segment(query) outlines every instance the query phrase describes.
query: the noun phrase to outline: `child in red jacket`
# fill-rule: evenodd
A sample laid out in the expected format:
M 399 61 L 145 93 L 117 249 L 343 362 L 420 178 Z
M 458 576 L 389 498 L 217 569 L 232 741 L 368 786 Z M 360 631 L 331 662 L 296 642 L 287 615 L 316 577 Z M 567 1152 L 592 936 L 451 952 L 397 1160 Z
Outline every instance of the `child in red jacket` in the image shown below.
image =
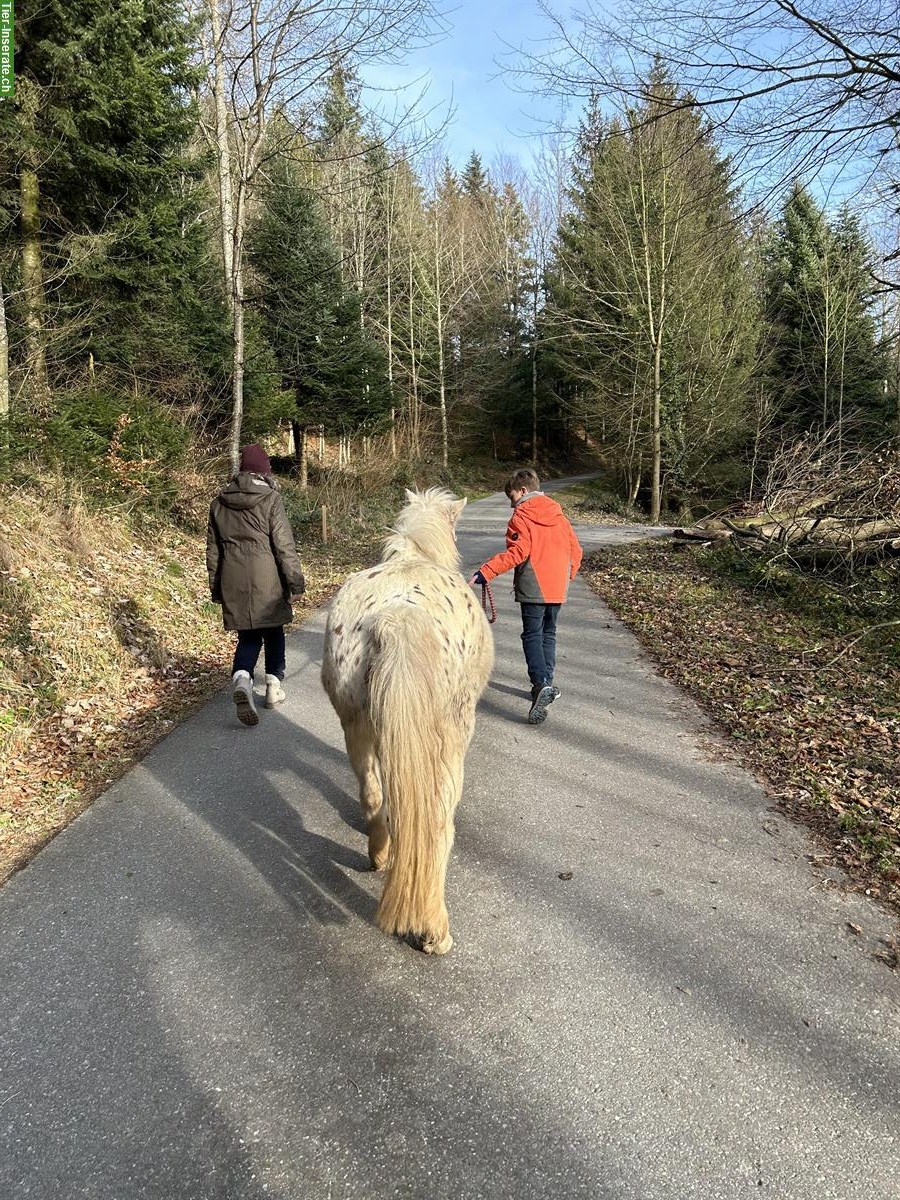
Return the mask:
M 532 691 L 532 702 L 527 722 L 538 725 L 545 719 L 548 707 L 561 693 L 553 686 L 557 625 L 560 607 L 566 600 L 568 585 L 580 567 L 583 553 L 573 529 L 558 503 L 541 492 L 538 475 L 528 467 L 513 473 L 505 488 L 513 511 L 506 533 L 507 549 L 488 560 L 469 580 L 472 585 L 483 584 L 514 567 L 515 599 L 521 606 L 523 626 L 522 640 Z

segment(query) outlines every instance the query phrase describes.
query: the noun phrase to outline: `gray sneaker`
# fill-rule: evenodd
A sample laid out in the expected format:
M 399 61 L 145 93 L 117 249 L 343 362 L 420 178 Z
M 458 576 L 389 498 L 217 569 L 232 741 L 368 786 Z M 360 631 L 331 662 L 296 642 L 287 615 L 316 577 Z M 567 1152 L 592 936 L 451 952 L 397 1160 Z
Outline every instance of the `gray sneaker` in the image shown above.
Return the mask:
M 547 709 L 554 699 L 552 685 L 545 684 L 538 689 L 533 689 L 533 698 L 532 705 L 527 718 L 528 723 L 534 725 L 540 724 L 546 719 Z

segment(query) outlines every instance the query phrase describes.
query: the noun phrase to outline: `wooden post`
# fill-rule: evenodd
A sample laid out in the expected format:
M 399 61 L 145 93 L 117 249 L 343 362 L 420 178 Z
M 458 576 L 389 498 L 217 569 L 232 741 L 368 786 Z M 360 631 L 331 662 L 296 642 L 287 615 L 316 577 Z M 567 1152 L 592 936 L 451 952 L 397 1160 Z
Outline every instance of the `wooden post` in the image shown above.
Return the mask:
M 327 544 L 328 539 L 327 516 L 327 506 L 323 504 L 321 508 L 321 523 L 322 543 Z

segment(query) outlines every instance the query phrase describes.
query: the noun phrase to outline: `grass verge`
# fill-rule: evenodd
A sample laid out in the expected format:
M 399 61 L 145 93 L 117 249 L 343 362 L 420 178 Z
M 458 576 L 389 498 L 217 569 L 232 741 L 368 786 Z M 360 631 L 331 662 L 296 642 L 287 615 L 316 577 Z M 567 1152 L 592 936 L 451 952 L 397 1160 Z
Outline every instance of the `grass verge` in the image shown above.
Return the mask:
M 5 508 L 0 538 L 0 883 L 22 865 L 171 729 L 227 682 L 234 637 L 222 630 L 220 609 L 210 603 L 205 566 L 205 534 L 187 532 L 161 522 L 146 526 L 110 511 L 93 511 L 68 487 L 63 494 L 52 488 L 14 491 Z M 368 521 L 347 517 L 326 548 L 301 534 L 300 549 L 309 591 L 294 610 L 297 623 L 330 596 L 348 574 L 376 557 L 380 533 Z

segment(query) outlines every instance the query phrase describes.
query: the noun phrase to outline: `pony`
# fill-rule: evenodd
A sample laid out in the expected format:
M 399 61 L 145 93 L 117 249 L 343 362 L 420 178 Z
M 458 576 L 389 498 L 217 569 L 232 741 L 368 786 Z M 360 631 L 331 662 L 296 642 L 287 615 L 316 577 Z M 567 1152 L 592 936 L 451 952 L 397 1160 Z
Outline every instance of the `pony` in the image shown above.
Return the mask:
M 454 836 L 454 813 L 461 796 L 465 754 L 473 733 L 476 706 L 493 668 L 493 641 L 486 617 L 461 573 L 455 527 L 466 502 L 437 487 L 423 492 L 406 490 L 406 502 L 387 538 L 379 564 L 350 576 L 334 598 L 328 613 L 321 680 L 343 728 L 347 752 L 359 785 L 359 797 L 368 835 L 368 853 L 373 870 L 388 870 L 375 921 L 385 933 L 402 937 L 427 954 L 447 954 L 453 943 L 445 900 L 445 879 Z

